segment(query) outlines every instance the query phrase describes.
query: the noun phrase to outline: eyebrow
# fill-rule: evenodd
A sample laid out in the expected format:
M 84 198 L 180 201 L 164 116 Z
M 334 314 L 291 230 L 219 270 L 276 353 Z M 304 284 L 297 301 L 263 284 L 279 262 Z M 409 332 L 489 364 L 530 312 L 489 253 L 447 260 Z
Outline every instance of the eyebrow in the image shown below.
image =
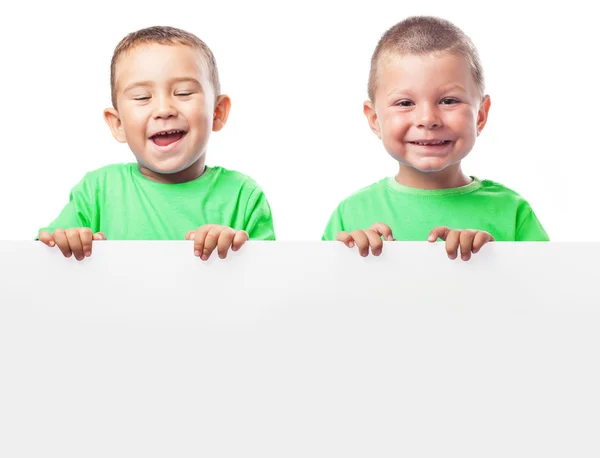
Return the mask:
M 407 96 L 411 97 L 415 95 L 414 94 L 412 90 L 408 89 L 403 89 L 393 88 L 385 95 L 388 97 L 393 95 L 396 96 L 401 94 Z
M 186 82 L 190 82 L 195 84 L 201 87 L 200 82 L 196 78 L 190 77 L 181 77 L 175 78 L 170 80 L 169 83 L 172 84 Z M 152 86 L 154 83 L 151 81 L 141 81 L 139 82 L 135 82 L 130 84 L 125 88 L 123 92 L 127 92 L 138 87 L 143 87 Z
M 445 87 L 443 87 L 444 91 L 442 92 L 446 92 L 458 89 L 459 90 L 463 92 L 467 92 L 467 91 L 462 85 L 458 84 L 452 84 L 452 85 Z
M 411 97 L 415 95 L 411 89 L 402 89 L 398 90 L 398 88 L 393 88 L 388 92 L 387 97 L 401 95 Z M 441 87 L 442 91 L 439 92 L 449 92 L 453 90 L 458 90 L 464 92 L 468 92 L 462 85 L 458 84 L 452 84 L 450 85 Z

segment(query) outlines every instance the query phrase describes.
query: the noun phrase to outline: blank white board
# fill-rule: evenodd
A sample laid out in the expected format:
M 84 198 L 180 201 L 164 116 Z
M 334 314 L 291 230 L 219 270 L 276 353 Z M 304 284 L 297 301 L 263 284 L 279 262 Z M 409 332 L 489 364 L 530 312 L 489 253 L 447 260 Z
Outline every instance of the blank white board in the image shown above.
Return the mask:
M 37 242 L 0 242 L 0 457 L 400 457 L 600 456 L 600 333 L 600 243 L 490 243 L 469 262 L 447 260 L 442 243 L 385 243 L 383 256 L 362 258 L 338 242 L 251 242 L 225 260 L 202 261 L 193 256 L 191 242 L 98 242 L 91 258 L 79 263 Z

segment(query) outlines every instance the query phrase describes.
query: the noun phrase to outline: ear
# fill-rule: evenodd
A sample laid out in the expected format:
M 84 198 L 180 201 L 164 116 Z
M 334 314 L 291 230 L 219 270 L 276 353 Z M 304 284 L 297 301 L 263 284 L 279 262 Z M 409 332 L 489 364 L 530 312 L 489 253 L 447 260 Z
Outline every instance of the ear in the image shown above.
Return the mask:
M 490 97 L 487 95 L 482 98 L 480 105 L 477 117 L 477 135 L 478 137 L 485 126 L 487 122 L 489 110 L 491 105 Z
M 227 121 L 231 107 L 231 102 L 230 98 L 226 95 L 221 95 L 216 99 L 213 117 L 213 125 L 212 130 L 216 132 L 221 130 L 225 125 Z
M 378 118 L 373 102 L 369 101 L 365 101 L 363 105 L 363 112 L 366 117 L 368 122 L 371 129 L 377 136 L 377 137 L 381 139 L 381 131 L 379 123 Z
M 114 138 L 118 141 L 122 143 L 126 143 L 126 138 L 121 120 L 119 114 L 117 110 L 113 108 L 108 108 L 104 110 L 104 118 L 111 131 Z

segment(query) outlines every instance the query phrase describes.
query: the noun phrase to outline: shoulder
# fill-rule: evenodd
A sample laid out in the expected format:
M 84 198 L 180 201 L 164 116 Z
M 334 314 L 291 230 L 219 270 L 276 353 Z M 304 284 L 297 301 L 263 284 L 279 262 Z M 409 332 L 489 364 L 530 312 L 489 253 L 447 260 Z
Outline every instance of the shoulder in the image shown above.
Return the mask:
M 219 187 L 226 188 L 237 188 L 246 190 L 252 192 L 256 190 L 260 190 L 260 187 L 256 181 L 251 177 L 238 171 L 233 170 L 218 166 L 213 166 L 211 167 L 207 167 L 207 171 L 213 182 L 216 182 Z
M 74 190 L 82 189 L 86 191 L 91 191 L 97 188 L 112 184 L 119 182 L 120 183 L 132 178 L 134 168 L 138 164 L 111 164 L 97 169 L 86 172 L 84 175 L 74 187 Z
M 481 180 L 481 186 L 478 192 L 487 195 L 487 196 L 514 202 L 520 204 L 528 205 L 528 204 L 524 197 L 520 194 L 514 190 L 498 182 L 487 179 L 483 179 L 485 180 Z
M 122 177 L 131 176 L 134 171 L 134 169 L 138 165 L 135 163 L 121 163 L 117 164 L 113 164 L 107 165 L 97 169 L 87 172 L 84 177 L 84 180 L 88 180 L 91 181 L 95 180 L 111 178 L 117 178 Z
M 339 207 L 351 207 L 369 202 L 373 199 L 377 199 L 381 194 L 386 192 L 389 178 L 385 178 L 362 188 L 356 191 L 348 196 L 340 202 Z

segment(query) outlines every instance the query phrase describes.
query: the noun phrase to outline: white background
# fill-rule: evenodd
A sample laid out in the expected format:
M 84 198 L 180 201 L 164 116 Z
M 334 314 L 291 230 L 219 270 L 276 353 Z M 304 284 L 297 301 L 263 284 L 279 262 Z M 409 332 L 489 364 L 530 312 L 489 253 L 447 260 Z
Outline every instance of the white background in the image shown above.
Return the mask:
M 431 14 L 450 19 L 472 37 L 482 57 L 492 104 L 488 125 L 465 163 L 466 173 L 502 182 L 528 199 L 554 241 L 600 240 L 597 199 L 600 193 L 595 183 L 600 161 L 597 54 L 597 16 L 592 13 L 593 2 L 568 1 L 536 7 L 534 2 L 367 1 L 358 3 L 326 1 L 304 2 L 148 1 L 125 2 L 14 2 L 2 7 L 0 34 L 2 55 L 0 124 L 2 128 L 0 196 L 0 239 L 32 239 L 40 226 L 48 224 L 67 202 L 69 190 L 88 171 L 110 163 L 134 160 L 127 146 L 116 143 L 103 120 L 102 110 L 110 104 L 109 65 L 114 47 L 125 34 L 150 25 L 171 25 L 191 31 L 207 42 L 217 57 L 223 91 L 232 97 L 233 107 L 227 127 L 212 137 L 206 163 L 235 169 L 253 177 L 264 188 L 273 210 L 279 240 L 318 240 L 333 209 L 347 195 L 397 171 L 397 166 L 370 131 L 362 113 L 371 53 L 383 31 L 411 14 Z

